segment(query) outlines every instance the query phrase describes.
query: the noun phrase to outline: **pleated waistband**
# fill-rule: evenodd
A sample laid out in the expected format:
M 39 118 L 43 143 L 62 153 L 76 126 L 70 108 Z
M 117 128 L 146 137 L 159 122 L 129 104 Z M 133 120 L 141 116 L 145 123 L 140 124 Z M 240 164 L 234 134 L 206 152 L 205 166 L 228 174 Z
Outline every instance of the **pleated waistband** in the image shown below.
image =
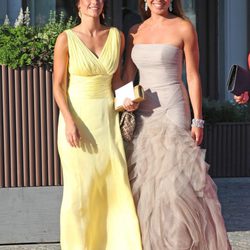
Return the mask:
M 70 78 L 69 84 L 68 91 L 69 96 L 82 98 L 82 97 L 94 99 L 97 98 L 102 98 L 111 97 L 113 96 L 111 84 L 112 76 L 108 75 L 85 76 L 83 76 L 71 75 Z

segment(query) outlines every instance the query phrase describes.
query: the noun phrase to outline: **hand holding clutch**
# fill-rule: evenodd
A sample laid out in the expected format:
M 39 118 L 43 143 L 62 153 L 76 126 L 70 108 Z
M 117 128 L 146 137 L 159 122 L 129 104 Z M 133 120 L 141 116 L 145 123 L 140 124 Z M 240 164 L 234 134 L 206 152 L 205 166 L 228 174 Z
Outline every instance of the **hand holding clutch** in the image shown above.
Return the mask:
M 240 96 L 243 92 L 248 91 L 250 91 L 250 71 L 245 69 L 238 65 L 232 65 L 231 69 L 230 70 L 228 79 L 227 84 L 228 91 L 235 95 Z
M 139 102 L 137 102 L 133 101 L 128 98 L 127 97 L 124 101 L 123 106 L 126 111 L 131 111 L 129 112 L 133 111 L 132 112 L 138 109 L 139 105 Z
M 248 102 L 249 100 L 249 94 L 247 91 L 243 93 L 239 96 L 235 95 L 234 98 L 234 99 L 236 102 L 236 103 L 240 104 L 244 104 Z
M 124 102 L 126 99 L 127 98 L 134 102 L 140 102 L 144 100 L 144 91 L 141 85 L 139 85 L 133 86 L 133 82 L 130 82 L 116 90 L 115 91 L 115 110 L 119 111 L 123 111 L 124 109 L 123 104 L 124 106 Z

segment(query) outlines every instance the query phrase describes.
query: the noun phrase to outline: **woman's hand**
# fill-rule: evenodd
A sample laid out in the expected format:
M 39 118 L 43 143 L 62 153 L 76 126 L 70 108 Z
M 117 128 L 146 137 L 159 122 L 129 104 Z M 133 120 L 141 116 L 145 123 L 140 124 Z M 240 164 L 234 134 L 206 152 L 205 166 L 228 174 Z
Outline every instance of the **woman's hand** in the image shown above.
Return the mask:
M 192 127 L 191 131 L 191 135 L 192 137 L 195 141 L 198 146 L 202 143 L 203 137 L 203 128 L 196 127 Z
M 67 122 L 66 123 L 66 137 L 69 144 L 73 147 L 80 147 L 80 143 L 81 137 L 79 131 L 77 127 L 73 121 L 69 121 Z
M 239 96 L 234 95 L 236 96 L 234 96 L 234 100 L 239 104 L 244 104 L 248 102 L 249 98 L 249 94 L 247 91 L 243 93 Z
M 128 111 L 134 111 L 138 109 L 139 105 L 139 103 L 135 102 L 134 102 L 130 99 L 129 98 L 125 98 L 123 105 L 124 109 Z

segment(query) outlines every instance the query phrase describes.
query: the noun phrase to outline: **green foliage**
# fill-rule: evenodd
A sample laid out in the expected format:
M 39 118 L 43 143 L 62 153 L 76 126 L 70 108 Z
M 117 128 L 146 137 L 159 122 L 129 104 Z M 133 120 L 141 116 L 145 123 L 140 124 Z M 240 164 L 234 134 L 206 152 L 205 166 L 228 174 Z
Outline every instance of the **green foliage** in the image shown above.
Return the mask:
M 236 103 L 233 101 L 220 101 L 204 99 L 203 104 L 203 113 L 206 123 L 210 123 L 210 124 L 222 122 L 250 122 L 250 105 L 240 105 Z
M 66 22 L 62 11 L 58 17 L 55 12 L 50 12 L 50 17 L 47 23 L 42 27 L 30 27 L 28 23 L 29 19 L 29 12 L 27 9 L 24 16 L 21 10 L 18 18 L 16 22 L 14 27 L 9 25 L 8 22 L 0 26 L 0 64 L 6 65 L 13 68 L 21 67 L 31 65 L 33 66 L 45 64 L 52 68 L 53 62 L 53 54 L 55 42 L 58 35 L 65 30 L 70 28 L 75 25 L 75 20 L 74 22 L 71 16 Z
M 32 28 L 24 26 L 13 27 L 5 25 L 0 27 L 0 64 L 7 65 L 14 68 L 32 64 L 33 56 L 32 58 L 33 52 L 32 54 L 33 48 L 33 40 L 34 32 Z
M 58 35 L 65 30 L 70 28 L 75 25 L 75 21 L 74 23 L 72 16 L 65 23 L 65 19 L 62 11 L 57 19 L 56 12 L 50 12 L 50 17 L 48 22 L 45 26 L 40 29 L 37 30 L 37 34 L 35 37 L 35 47 L 39 55 L 37 60 L 38 64 L 46 64 L 50 67 L 52 67 L 53 63 L 53 56 L 54 46 Z

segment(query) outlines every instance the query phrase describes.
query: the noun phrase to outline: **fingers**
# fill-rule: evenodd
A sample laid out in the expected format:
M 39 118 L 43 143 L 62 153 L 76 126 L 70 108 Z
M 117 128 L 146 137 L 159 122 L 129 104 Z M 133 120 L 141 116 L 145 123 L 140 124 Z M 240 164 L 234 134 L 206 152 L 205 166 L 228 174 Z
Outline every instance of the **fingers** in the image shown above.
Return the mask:
M 193 128 L 191 132 L 191 137 L 192 137 L 195 142 L 196 140 L 196 136 L 194 130 L 193 132 Z
M 73 132 L 67 132 L 67 136 L 66 134 L 67 140 L 70 145 L 71 146 L 77 148 L 75 147 L 80 147 L 80 144 L 81 138 L 78 130 L 77 130 Z
M 244 92 L 243 94 L 242 101 L 244 103 L 248 102 L 249 98 L 249 93 L 248 92 Z
M 132 108 L 133 104 L 132 100 L 128 98 L 125 98 L 123 105 L 124 109 L 128 110 L 129 112 L 131 108 Z
M 201 128 L 192 128 L 191 135 L 194 140 L 195 141 L 197 146 L 198 146 L 202 143 L 203 137 L 203 129 Z
M 200 135 L 200 136 L 195 139 L 197 140 L 195 140 L 197 145 L 199 146 L 202 142 L 203 138 L 204 137 Z
M 237 103 L 238 103 L 242 102 L 243 96 L 243 94 L 239 95 L 241 96 L 236 96 L 235 94 L 234 99 Z
M 239 104 L 244 104 L 248 102 L 249 98 L 249 94 L 247 91 L 243 93 L 239 96 L 234 96 L 234 100 Z
M 130 99 L 129 98 L 125 98 L 123 106 L 125 110 L 129 111 L 133 111 L 137 109 L 138 109 L 139 105 L 139 103 L 134 102 Z

